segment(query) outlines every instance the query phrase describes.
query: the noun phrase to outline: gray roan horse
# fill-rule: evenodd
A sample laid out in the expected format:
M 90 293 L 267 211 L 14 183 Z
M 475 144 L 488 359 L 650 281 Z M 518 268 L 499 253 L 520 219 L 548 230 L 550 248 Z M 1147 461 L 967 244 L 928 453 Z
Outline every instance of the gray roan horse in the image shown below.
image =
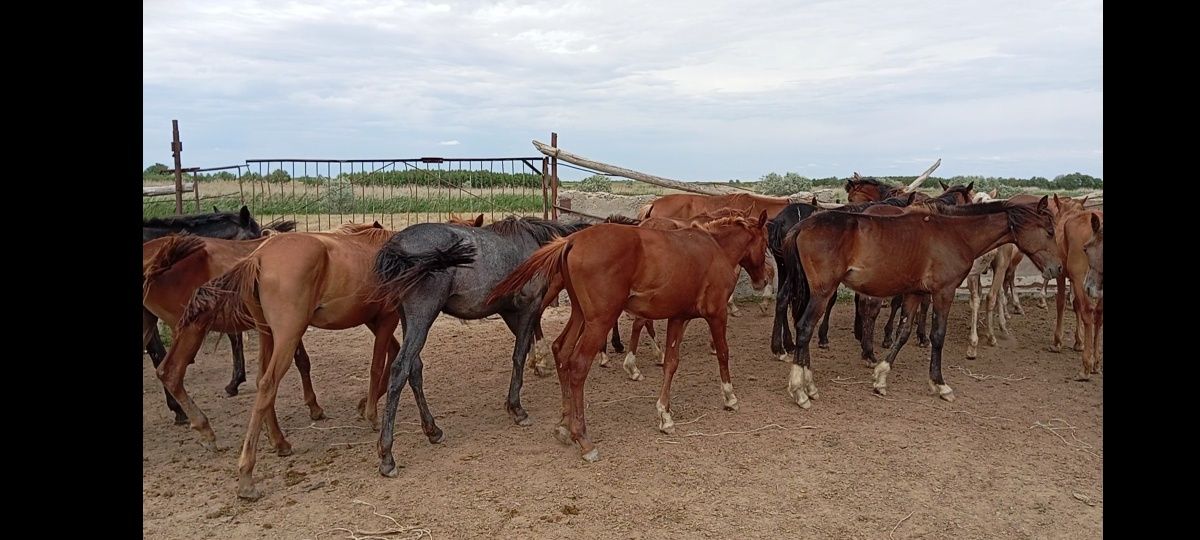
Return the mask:
M 565 224 L 536 218 L 510 218 L 479 228 L 437 223 L 418 224 L 399 231 L 380 249 L 375 270 L 381 299 L 399 307 L 402 316 L 403 338 L 401 349 L 390 369 L 385 414 L 381 424 L 378 448 L 381 474 L 392 477 L 398 474 L 392 451 L 394 424 L 400 393 L 407 382 L 418 399 L 423 400 L 421 352 L 433 321 L 442 312 L 460 319 L 471 320 L 499 314 L 516 337 L 512 360 L 513 364 L 506 409 L 516 423 L 525 426 L 533 424 L 519 401 L 525 363 L 535 333 L 540 331 L 541 305 L 547 286 L 546 279 L 533 280 L 519 292 L 486 306 L 485 300 L 492 289 L 536 250 L 556 237 L 567 236 L 590 224 Z M 420 418 L 425 432 L 431 441 L 440 442 L 444 437 L 431 415 Z M 418 409 L 425 413 L 429 409 L 423 402 Z
M 252 216 L 248 208 L 244 204 L 238 212 L 221 212 L 215 206 L 213 213 L 191 214 L 147 219 L 143 219 L 143 243 L 172 234 L 187 233 L 205 237 L 235 240 L 246 240 L 260 237 L 263 229 Z M 167 352 L 157 329 L 158 318 L 143 307 L 143 326 L 151 335 L 144 349 L 151 358 L 153 365 L 157 368 L 165 357 Z M 238 385 L 246 380 L 241 334 L 227 334 L 230 340 L 234 367 L 231 383 L 226 390 L 230 396 L 237 395 Z M 166 394 L 168 408 L 175 413 L 175 424 L 186 425 L 188 420 L 182 409 L 172 396 Z M 283 233 L 295 228 L 294 220 L 272 225 L 273 229 Z

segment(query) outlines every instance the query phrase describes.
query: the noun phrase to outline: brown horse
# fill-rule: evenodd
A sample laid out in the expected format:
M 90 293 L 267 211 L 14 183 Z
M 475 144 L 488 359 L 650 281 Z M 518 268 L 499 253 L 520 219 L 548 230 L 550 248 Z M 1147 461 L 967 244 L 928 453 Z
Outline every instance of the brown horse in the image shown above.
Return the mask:
M 1073 297 L 1073 303 L 1076 319 L 1076 350 L 1082 350 L 1082 370 L 1077 380 L 1087 381 L 1090 374 L 1098 373 L 1098 364 L 1096 360 L 1099 342 L 1098 338 L 1102 324 L 1102 314 L 1086 292 L 1085 283 L 1090 266 L 1089 258 L 1084 250 L 1085 245 L 1093 239 L 1098 223 L 1102 226 L 1104 212 L 1097 210 L 1064 210 L 1056 228 L 1057 240 L 1065 271 L 1057 277 L 1059 289 L 1056 299 L 1057 314 L 1053 350 L 1061 350 L 1062 341 L 1064 305 L 1065 304 L 1064 281 L 1069 278 Z
M 447 223 L 456 224 L 471 227 L 482 227 L 484 220 L 484 214 L 479 214 L 473 219 L 467 218 L 463 218 L 455 214 L 450 214 Z
M 1024 254 L 1017 249 L 1012 255 L 1004 279 L 1003 286 L 1009 308 L 1016 314 L 1024 314 L 1024 310 L 1020 304 L 1019 296 L 1015 288 L 1015 277 L 1018 266 L 1024 258 Z M 1048 209 L 1057 217 L 1065 210 L 1082 210 L 1087 197 L 1080 200 L 1076 200 L 1069 197 L 1060 197 L 1056 196 L 1048 201 Z M 1030 204 L 1035 203 L 1040 199 L 1036 196 L 1027 194 L 1018 194 L 1006 200 L 1015 204 Z M 1040 295 L 1037 299 L 1036 306 L 1042 309 L 1048 309 L 1047 300 L 1047 288 L 1051 280 L 1043 279 Z
M 562 417 L 554 433 L 562 443 L 578 442 L 584 459 L 593 462 L 599 458 L 597 449 L 587 436 L 583 387 L 589 368 L 607 333 L 623 310 L 648 319 L 669 319 L 664 379 L 657 405 L 660 431 L 672 433 L 674 425 L 670 412 L 670 386 L 678 364 L 678 347 L 685 321 L 699 317 L 707 320 L 716 349 L 726 410 L 736 410 L 737 404 L 729 374 L 726 336 L 727 300 L 736 283 L 739 263 L 748 267 L 754 287 L 763 289 L 768 281 L 765 263 L 767 213 L 763 211 L 758 219 L 726 218 L 686 229 L 668 231 L 603 223 L 553 242 L 538 250 L 491 291 L 489 302 L 519 290 L 538 274 L 561 280 L 571 300 L 571 315 L 565 328 L 552 346 L 563 397 Z
M 308 326 L 334 330 L 366 325 L 375 334 L 368 396 L 378 395 L 376 386 L 385 372 L 384 358 L 393 347 L 400 349 L 393 335 L 401 314 L 372 299 L 376 284 L 372 272 L 378 251 L 393 234 L 389 230 L 371 228 L 355 234 L 299 233 L 273 236 L 229 271 L 202 287 L 189 303 L 179 324 L 204 326 L 221 317 L 239 318 L 260 331 L 260 364 L 257 394 L 239 459 L 238 497 L 254 500 L 263 495 L 254 483 L 253 474 L 260 431 L 265 418 L 271 443 L 280 455 L 290 455 L 291 448 L 278 424 L 273 405 L 280 380 L 290 366 L 293 354 Z M 186 362 L 169 354 L 157 373 L 173 396 L 180 402 L 207 448 L 215 447 L 215 437 L 204 415 L 181 385 Z M 419 390 L 414 392 L 423 420 L 432 417 Z M 367 419 L 373 419 L 374 403 L 367 399 Z
M 638 218 L 642 220 L 651 217 L 686 219 L 728 208 L 742 210 L 745 215 L 757 215 L 765 211 L 770 220 L 793 201 L 783 197 L 774 197 L 748 193 L 739 193 L 716 196 L 717 195 L 689 194 L 668 194 L 658 198 L 641 208 Z
M 863 295 L 878 297 L 905 296 L 899 337 L 883 360 L 875 366 L 874 387 L 877 393 L 886 394 L 886 374 L 911 333 L 912 316 L 924 295 L 932 295 L 934 327 L 931 336 L 930 384 L 937 394 L 950 402 L 954 394 L 941 375 L 941 359 L 949 312 L 956 289 L 968 273 L 976 257 L 1004 243 L 1014 242 L 1047 272 L 1057 271 L 1061 265 L 1054 240 L 1053 218 L 1042 199 L 1037 206 L 1015 205 L 999 202 L 938 208 L 936 213 L 908 212 L 899 216 L 876 216 L 839 212 L 819 213 L 799 223 L 784 240 L 789 272 L 798 278 L 792 306 L 796 322 L 797 347 L 787 389 L 801 408 L 809 408 L 817 390 L 810 366 L 809 343 L 822 310 L 841 282 Z
M 1102 220 L 1099 216 L 1092 214 L 1091 219 L 1093 237 L 1083 246 L 1089 262 L 1089 270 L 1085 282 L 1085 288 L 1089 296 L 1102 303 L 1103 297 L 1103 225 Z
M 143 337 L 144 347 L 151 339 L 159 319 L 165 322 L 171 329 L 175 345 L 181 338 L 178 324 L 187 303 L 198 289 L 211 279 L 224 273 L 262 244 L 265 238 L 250 240 L 227 240 L 185 235 L 172 235 L 143 243 Z M 234 320 L 218 320 L 204 332 L 216 331 L 235 336 L 234 374 L 225 390 L 228 395 L 236 395 L 238 385 L 245 380 L 245 365 L 240 353 L 241 332 L 253 329 L 252 325 L 246 325 Z M 301 342 L 296 351 L 295 359 L 301 378 L 306 402 L 313 420 L 324 418 L 324 413 L 318 403 L 311 383 L 309 358 Z M 189 420 L 179 405 L 164 388 L 169 406 L 176 414 L 175 424 L 186 424 Z M 152 357 L 157 369 L 164 359 Z M 188 364 L 195 360 L 193 354 L 188 356 Z

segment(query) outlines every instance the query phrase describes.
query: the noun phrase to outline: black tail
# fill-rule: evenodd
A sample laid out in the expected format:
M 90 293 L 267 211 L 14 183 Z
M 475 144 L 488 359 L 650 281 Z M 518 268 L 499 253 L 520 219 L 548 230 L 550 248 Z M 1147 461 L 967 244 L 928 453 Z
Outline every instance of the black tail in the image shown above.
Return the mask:
M 790 298 L 790 302 L 793 320 L 800 321 L 808 301 L 809 291 L 805 272 L 800 260 L 797 247 L 797 233 L 800 227 L 794 227 L 785 237 L 781 246 L 783 251 L 786 269 L 783 282 L 780 286 L 781 294 L 787 294 Z
M 424 253 L 405 253 L 395 244 L 390 242 L 381 249 L 376 259 L 375 272 L 378 282 L 374 300 L 383 301 L 393 306 L 399 305 L 413 287 L 430 274 L 454 267 L 468 265 L 474 262 L 477 252 L 475 246 L 461 238 L 448 248 L 438 249 Z

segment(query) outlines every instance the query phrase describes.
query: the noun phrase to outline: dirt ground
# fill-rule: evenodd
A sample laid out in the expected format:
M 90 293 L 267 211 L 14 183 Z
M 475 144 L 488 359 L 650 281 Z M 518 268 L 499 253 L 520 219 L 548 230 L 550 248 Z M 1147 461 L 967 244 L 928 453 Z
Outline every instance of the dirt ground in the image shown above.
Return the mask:
M 513 339 L 499 319 L 468 326 L 444 316 L 435 324 L 423 355 L 427 397 L 447 440 L 433 446 L 420 433 L 410 391 L 402 396 L 394 452 L 402 468 L 397 479 L 377 474 L 376 437 L 354 408 L 364 393 L 371 343 L 365 328 L 338 332 L 310 330 L 306 336 L 319 400 L 331 418 L 313 423 L 308 417 L 295 369 L 289 370 L 279 394 L 277 412 L 296 454 L 283 458 L 267 453 L 264 433 L 255 477 L 267 494 L 255 503 L 235 498 L 237 455 L 254 395 L 254 384 L 243 384 L 240 396 L 225 398 L 222 389 L 230 373 L 228 342 L 207 343 L 186 379 L 198 404 L 209 414 L 222 452 L 206 453 L 189 427 L 174 426 L 148 358 L 143 359 L 143 529 L 145 538 L 348 538 L 398 528 L 389 515 L 401 526 L 427 529 L 433 538 L 736 538 L 796 536 L 831 538 L 1099 538 L 1103 531 L 1102 419 L 1103 375 L 1075 383 L 1080 353 L 1047 351 L 1055 315 L 1026 303 L 1026 315 L 1011 318 L 1012 337 L 981 348 L 978 360 L 964 359 L 969 309 L 961 299 L 953 308 L 943 370 L 958 399 L 952 404 L 934 398 L 927 387 L 928 352 L 911 340 L 891 372 L 887 398 L 874 397 L 850 329 L 853 313 L 846 301 L 834 308 L 830 350 L 813 349 L 820 399 L 803 411 L 785 393 L 788 365 L 771 359 L 767 340 L 770 319 L 748 304 L 730 324 L 731 370 L 741 410 L 723 412 L 715 358 L 708 353 L 705 323 L 690 324 L 682 348 L 682 361 L 673 386 L 674 437 L 658 433 L 654 403 L 661 379 L 648 345 L 638 351 L 644 381 L 628 381 L 618 363 L 592 369 L 587 386 L 589 431 L 602 454 L 599 463 L 583 463 L 577 448 L 560 445 L 551 434 L 561 406 L 557 380 L 527 373 L 522 402 L 536 423 L 528 428 L 514 425 L 503 410 Z M 564 307 L 548 309 L 543 322 L 548 337 L 557 337 L 570 311 Z M 248 371 L 256 373 L 256 338 L 247 336 Z M 1071 344 L 1075 316 L 1068 310 L 1066 341 Z

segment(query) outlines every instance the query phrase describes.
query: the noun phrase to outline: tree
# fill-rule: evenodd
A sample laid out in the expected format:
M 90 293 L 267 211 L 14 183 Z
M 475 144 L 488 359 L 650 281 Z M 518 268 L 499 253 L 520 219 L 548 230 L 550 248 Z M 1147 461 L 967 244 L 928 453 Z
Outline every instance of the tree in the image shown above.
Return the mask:
M 610 193 L 612 192 L 611 181 L 608 177 L 601 175 L 593 175 L 581 181 L 578 188 L 579 191 L 588 192 L 603 192 Z
M 144 170 L 144 174 L 155 175 L 163 175 L 170 174 L 172 170 L 166 165 L 161 163 L 156 163 L 148 167 Z

